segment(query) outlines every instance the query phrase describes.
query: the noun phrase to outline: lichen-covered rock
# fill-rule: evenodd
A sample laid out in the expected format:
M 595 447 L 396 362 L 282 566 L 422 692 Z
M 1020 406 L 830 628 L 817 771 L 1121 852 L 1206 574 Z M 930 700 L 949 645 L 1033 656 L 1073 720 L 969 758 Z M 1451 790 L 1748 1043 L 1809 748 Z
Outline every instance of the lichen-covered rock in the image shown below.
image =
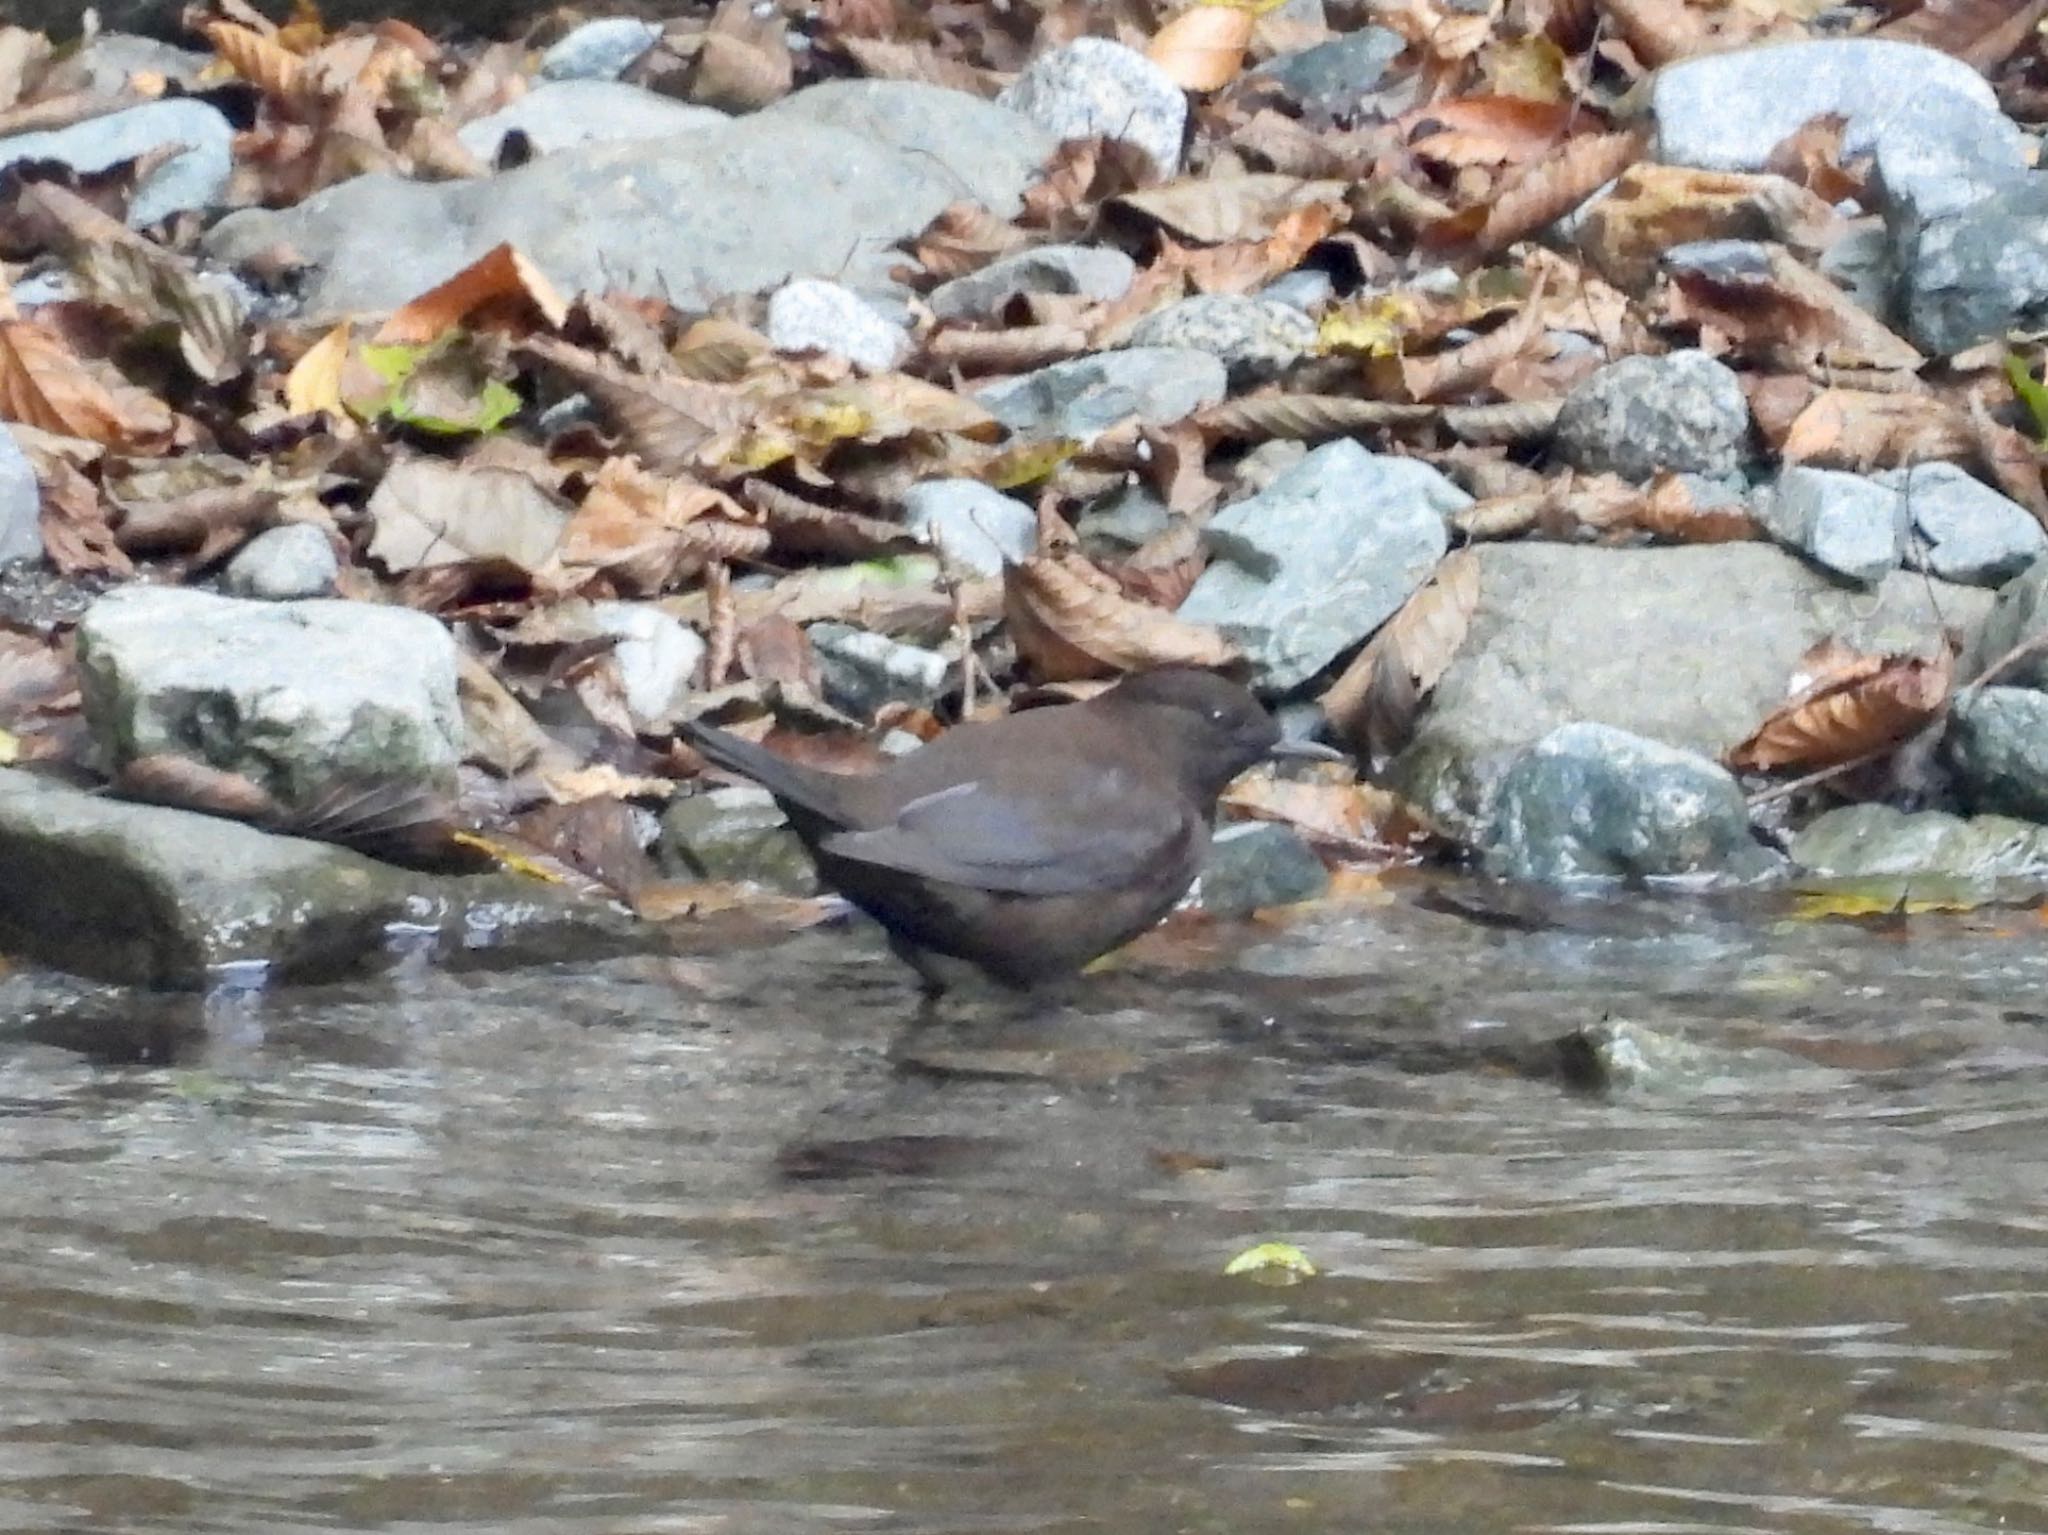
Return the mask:
M 1162 180 L 1178 171 L 1187 116 L 1186 94 L 1155 64 L 1132 49 L 1107 39 L 1084 36 L 1035 60 L 997 100 L 1028 117 L 1058 141 L 1103 137 L 1133 145 L 1148 156 Z
M 1223 365 L 1210 354 L 1183 348 L 1143 347 L 1103 353 L 1054 364 L 980 390 L 974 398 L 1012 432 L 1031 438 L 1064 437 L 1086 442 L 1133 416 L 1146 424 L 1170 424 L 1224 398 L 1228 383 Z
M 1183 347 L 1207 352 L 1221 360 L 1233 387 L 1244 387 L 1271 379 L 1316 346 L 1317 326 L 1303 311 L 1277 300 L 1231 294 L 1201 294 L 1176 302 L 1146 316 L 1131 332 L 1130 341 L 1133 346 Z
M 1739 472 L 1746 458 L 1752 417 L 1735 372 L 1699 351 L 1682 351 L 1659 357 L 1631 356 L 1606 365 L 1569 392 L 1557 417 L 1552 449 L 1561 461 L 1584 472 L 1612 472 L 1631 482 L 1643 482 L 1664 469 L 1724 478 Z

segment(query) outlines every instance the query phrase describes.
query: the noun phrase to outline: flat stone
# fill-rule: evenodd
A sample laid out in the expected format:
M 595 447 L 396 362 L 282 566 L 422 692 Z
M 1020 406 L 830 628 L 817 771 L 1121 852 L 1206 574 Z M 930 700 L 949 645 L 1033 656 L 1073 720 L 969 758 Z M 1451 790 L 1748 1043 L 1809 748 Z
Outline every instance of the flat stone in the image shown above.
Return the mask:
M 1108 352 L 1054 364 L 980 390 L 974 398 L 1012 432 L 1028 438 L 1069 438 L 1085 443 L 1133 416 L 1148 425 L 1169 425 L 1225 398 L 1228 380 L 1222 363 L 1207 353 L 1187 349 L 1148 347 Z
M 762 111 L 761 118 L 798 120 L 845 131 L 865 142 L 906 155 L 935 159 L 938 168 L 950 179 L 951 200 L 972 199 L 1006 219 L 1022 209 L 1021 190 L 1034 182 L 1059 141 L 1019 110 L 961 91 L 919 81 L 863 79 L 820 82 L 785 96 Z
M 722 296 L 768 292 L 794 276 L 827 276 L 863 292 L 890 292 L 896 241 L 918 232 L 958 196 L 963 179 L 1000 180 L 1001 166 L 957 166 L 958 147 L 943 138 L 916 151 L 900 151 L 792 113 L 765 112 L 664 138 L 571 147 L 494 176 L 433 184 L 373 173 L 331 186 L 287 210 L 245 209 L 223 218 L 204 238 L 207 254 L 227 263 L 252 262 L 283 246 L 307 263 L 299 299 L 307 324 L 387 312 L 438 284 L 503 241 L 517 245 L 564 293 L 618 291 L 664 298 L 682 308 L 703 308 Z M 1020 196 L 1027 178 L 1018 176 L 1010 196 Z
M 1613 472 L 1632 482 L 1646 481 L 1662 470 L 1689 471 L 1721 479 L 1739 471 L 1747 455 L 1751 420 L 1747 400 L 1732 369 L 1698 351 L 1682 351 L 1659 357 L 1631 355 L 1601 368 L 1570 391 L 1557 417 L 1552 452 L 1563 462 L 1588 473 Z
M 1294 829 L 1278 823 L 1253 821 L 1227 824 L 1215 832 L 1206 861 L 1189 901 L 1212 915 L 1234 918 L 1247 917 L 1258 910 L 1316 899 L 1328 889 L 1329 873 L 1321 860 Z
M 560 78 L 535 86 L 527 94 L 503 108 L 462 125 L 457 135 L 462 145 L 487 165 L 494 160 L 505 137 L 515 130 L 523 133 L 536 152 L 546 155 L 579 145 L 665 138 L 728 125 L 730 118 L 715 109 L 682 102 L 639 87 L 598 78 Z
M 693 692 L 695 675 L 707 645 L 696 632 L 652 602 L 597 601 L 590 604 L 591 617 L 598 631 L 619 637 L 611 653 L 622 684 L 628 714 L 637 730 L 652 735 L 672 726 Z
M 1850 878 L 1916 876 L 1961 880 L 2037 877 L 2048 873 L 2048 828 L 2005 816 L 1988 815 L 1967 818 L 1939 811 L 1907 812 L 1885 804 L 1866 803 L 1838 807 L 1821 815 L 1795 835 L 1790 847 L 1791 858 L 1801 867 L 1820 875 Z
M 1367 95 L 1380 87 L 1389 65 L 1407 46 L 1399 35 L 1384 27 L 1366 26 L 1327 42 L 1278 56 L 1254 68 L 1248 75 L 1253 81 L 1270 82 L 1311 116 L 1333 118 L 1357 113 Z
M 0 566 L 13 561 L 39 559 L 44 551 L 40 528 L 40 489 L 34 469 L 5 424 L 0 424 Z
M 1502 774 L 1491 820 L 1478 848 L 1485 868 L 1502 877 L 1549 882 L 1702 876 L 1747 881 L 1771 872 L 1777 861 L 1752 838 L 1746 801 L 1733 775 L 1711 759 L 1598 723 L 1576 721 L 1552 731 L 1521 754 Z
M 2048 179 L 2036 173 L 2011 172 L 1989 181 L 1981 196 L 1965 201 L 1959 194 L 1931 216 L 1925 209 L 1925 199 L 1895 199 L 1887 218 L 1899 271 L 1897 297 L 1902 325 L 1914 341 L 1933 354 L 1948 355 L 2015 330 L 2037 330 L 2048 324 Z
M 1000 104 L 1028 116 L 1057 141 L 1103 137 L 1131 144 L 1148 156 L 1161 179 L 1171 178 L 1179 169 L 1187 114 L 1186 96 L 1162 70 L 1136 51 L 1103 38 L 1082 37 L 1033 61 L 998 98 Z
M 2007 815 L 2034 822 L 2048 822 L 2048 694 L 2021 687 L 1995 686 L 1961 692 L 1953 703 L 1944 748 L 1965 806 L 1974 812 Z
M 1050 244 L 1003 257 L 976 271 L 942 284 L 928 295 L 927 302 L 936 317 L 943 320 L 979 319 L 993 316 L 1014 298 L 1029 294 L 1076 295 L 1109 302 L 1125 295 L 1135 277 L 1136 265 L 1130 257 L 1113 248 Z
M 1388 782 L 1455 835 L 1476 840 L 1488 820 L 1500 773 L 1522 750 L 1563 724 L 1591 719 L 1718 760 L 1779 704 L 1800 657 L 1815 643 L 1832 635 L 1867 653 L 1918 653 L 1937 641 L 1946 626 L 1972 635 L 1993 603 L 1989 591 L 1896 571 L 1869 592 L 1852 588 L 1772 544 L 1745 542 L 1706 546 L 1627 549 L 1524 543 L 1478 545 L 1479 599 L 1463 644 L 1431 696 L 1413 739 L 1391 765 Z
M 1904 502 L 1896 490 L 1867 477 L 1847 472 L 1795 466 L 1784 469 L 1774 484 L 1757 492 L 1752 509 L 1760 524 L 1778 541 L 1797 550 L 1824 568 L 1866 586 L 1875 584 L 1904 561 L 1908 528 Z
M 15 770 L 0 773 L 0 946 L 32 961 L 114 982 L 169 988 L 200 988 L 226 966 L 265 965 L 277 981 L 325 979 L 386 963 L 396 942 L 413 949 L 424 938 L 444 950 L 483 946 L 546 947 L 564 938 L 603 938 L 611 948 L 629 940 L 628 921 L 614 908 L 523 879 L 495 875 L 472 879 L 433 876 L 383 865 L 345 848 L 267 833 L 224 818 L 99 796 Z
M 537 73 L 542 80 L 615 80 L 652 47 L 662 34 L 658 25 L 628 16 L 600 18 L 577 26 L 544 52 Z
M 1900 496 L 1917 537 L 1907 551 L 1907 563 L 1947 579 L 1973 585 L 1999 585 L 2021 573 L 2048 548 L 2048 537 L 2032 513 L 1954 464 L 1934 462 L 1888 471 L 1875 478 Z
M 1223 362 L 1231 386 L 1245 387 L 1274 378 L 1317 344 L 1317 324 L 1296 308 L 1271 299 L 1229 294 L 1202 294 L 1186 298 L 1147 315 L 1131 332 L 1130 341 L 1133 346 L 1181 347 L 1208 352 Z
M 930 710 L 949 688 L 954 668 L 952 658 L 934 650 L 893 640 L 886 636 L 839 623 L 815 623 L 806 630 L 818 660 L 825 701 L 853 718 L 870 721 L 883 705 L 896 702 Z
M 853 291 L 837 283 L 815 278 L 798 278 L 779 288 L 769 301 L 765 334 L 775 350 L 792 353 L 811 352 L 839 354 L 869 372 L 886 372 L 896 367 L 911 345 L 905 331 Z
M 232 166 L 233 128 L 226 117 L 210 105 L 190 97 L 151 102 L 86 120 L 64 128 L 0 138 L 0 170 L 24 160 L 54 160 L 81 174 L 99 172 L 172 146 L 184 147 L 142 178 L 131 199 L 126 222 L 139 229 L 181 212 L 215 208 L 225 195 Z
M 901 499 L 905 528 L 937 549 L 945 562 L 983 576 L 1000 576 L 1006 562 L 1021 561 L 1035 552 L 1038 522 L 1033 508 L 977 480 L 947 479 L 921 483 L 908 490 Z
M 333 592 L 340 565 L 327 532 L 310 524 L 292 524 L 266 530 L 251 540 L 230 560 L 222 575 L 221 588 L 229 596 L 274 601 L 319 597 Z
M 252 602 L 181 588 L 133 586 L 116 589 L 91 605 L 77 629 L 77 653 L 85 717 L 102 764 L 111 772 L 139 758 L 165 754 L 248 776 L 288 808 L 311 807 L 329 793 L 389 782 L 452 791 L 463 745 L 454 641 L 437 619 L 407 609 L 347 601 Z
M 1262 492 L 1216 514 L 1203 534 L 1215 556 L 1179 610 L 1181 618 L 1216 626 L 1244 650 L 1252 666 L 1254 686 L 1267 695 L 1283 695 L 1301 686 L 1347 649 L 1361 642 L 1402 604 L 1427 576 L 1448 547 L 1444 516 L 1472 501 L 1433 468 L 1417 460 L 1369 454 L 1353 440 L 1341 439 L 1319 447 Z
M 751 785 L 715 788 L 675 799 L 664 812 L 656 859 L 671 877 L 752 884 L 793 895 L 808 896 L 820 889 L 814 864 L 796 833 L 766 790 Z

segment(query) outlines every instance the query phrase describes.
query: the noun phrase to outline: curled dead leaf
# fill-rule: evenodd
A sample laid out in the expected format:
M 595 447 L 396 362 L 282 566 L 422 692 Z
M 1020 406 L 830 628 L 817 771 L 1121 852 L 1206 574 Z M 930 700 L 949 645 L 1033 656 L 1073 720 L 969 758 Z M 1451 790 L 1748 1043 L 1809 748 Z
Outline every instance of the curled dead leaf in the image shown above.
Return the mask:
M 1080 556 L 1040 556 L 1006 565 L 1003 578 L 1004 608 L 1020 657 L 1040 681 L 1064 681 L 1098 677 L 1163 665 L 1221 668 L 1240 660 L 1236 649 L 1213 628 L 1187 622 L 1161 609 L 1123 596 L 1116 583 Z
M 1181 89 L 1200 92 L 1217 90 L 1238 76 L 1257 20 L 1249 9 L 1215 4 L 1196 4 L 1166 23 L 1146 47 L 1146 57 Z
M 1334 730 L 1374 763 L 1386 761 L 1406 743 L 1422 701 L 1437 683 L 1463 643 L 1481 592 L 1479 555 L 1468 548 L 1447 554 L 1430 577 L 1373 637 L 1319 701 Z
M 1868 757 L 1901 743 L 1936 718 L 1946 706 L 1954 686 L 1954 655 L 1946 646 L 1932 658 L 1912 655 L 1866 656 L 1832 643 L 1808 654 L 1802 665 L 1806 678 L 1795 677 L 1796 692 L 1725 756 L 1728 765 L 1740 771 L 1766 771 L 1780 768 L 1823 769 Z

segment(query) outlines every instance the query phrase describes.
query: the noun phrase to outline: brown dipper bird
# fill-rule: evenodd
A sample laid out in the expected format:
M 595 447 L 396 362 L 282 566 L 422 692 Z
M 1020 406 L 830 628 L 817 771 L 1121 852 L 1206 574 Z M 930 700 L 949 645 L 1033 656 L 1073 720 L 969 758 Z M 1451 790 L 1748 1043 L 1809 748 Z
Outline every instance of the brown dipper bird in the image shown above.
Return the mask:
M 1282 755 L 1342 760 L 1330 748 L 1282 741 L 1275 721 L 1247 690 L 1214 674 L 1187 668 L 1164 668 L 1128 677 L 1085 703 L 1044 707 L 955 728 L 871 775 L 838 774 L 795 764 L 755 744 L 705 725 L 685 726 L 688 741 L 712 763 L 755 780 L 772 794 L 815 859 L 821 878 L 887 929 L 892 949 L 918 971 L 931 995 L 945 987 L 932 955 L 965 959 L 1002 984 L 1025 989 L 1066 976 L 1151 927 L 1182 898 L 1204 865 L 1217 798 L 1232 779 L 1261 760 Z

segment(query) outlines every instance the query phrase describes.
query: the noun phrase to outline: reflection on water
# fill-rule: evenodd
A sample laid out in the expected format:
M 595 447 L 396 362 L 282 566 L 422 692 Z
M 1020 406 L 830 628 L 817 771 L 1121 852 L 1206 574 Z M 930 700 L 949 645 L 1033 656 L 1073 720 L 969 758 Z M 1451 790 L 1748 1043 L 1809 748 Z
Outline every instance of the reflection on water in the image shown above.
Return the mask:
M 1659 908 L 1496 923 L 1406 899 L 1298 924 L 1162 934 L 1055 1017 L 1026 1022 L 975 1005 L 949 1028 L 911 1028 L 913 992 L 875 944 L 844 931 L 561 971 L 407 975 L 345 988 L 193 999 L 72 998 L 50 978 L 9 977 L 0 1073 L 0 1529 L 12 1531 L 1121 1531 L 1947 1532 L 2048 1529 L 2048 1036 L 2035 920 L 1918 919 L 1904 931 Z M 1567 1088 L 1548 1041 L 1611 1013 L 1710 1049 L 1698 1071 L 1607 1100 Z M 1285 1289 L 1220 1276 L 1234 1252 L 1276 1237 L 1306 1248 L 1324 1275 Z

